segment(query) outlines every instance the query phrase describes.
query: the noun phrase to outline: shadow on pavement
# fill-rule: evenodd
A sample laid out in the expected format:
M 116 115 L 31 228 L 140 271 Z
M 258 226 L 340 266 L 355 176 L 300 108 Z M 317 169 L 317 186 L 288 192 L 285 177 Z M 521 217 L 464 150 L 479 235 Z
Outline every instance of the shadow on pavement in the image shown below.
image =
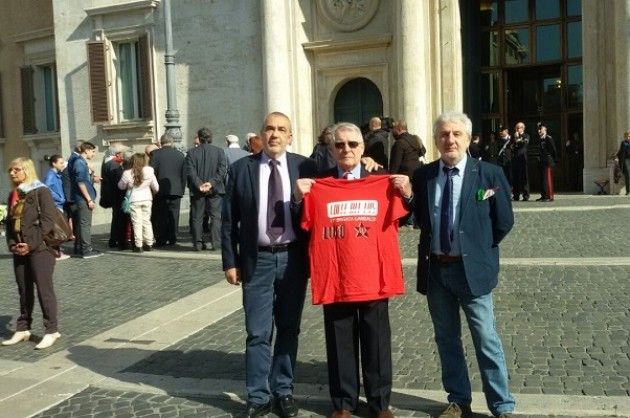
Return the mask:
M 216 393 L 208 397 L 198 393 L 182 394 L 188 389 L 181 385 L 182 391 L 172 386 L 173 379 L 159 379 L 160 375 L 179 378 L 211 379 L 242 382 L 239 388 L 220 387 L 212 388 L 218 392 L 223 390 L 227 392 L 235 390 L 242 398 L 244 390 L 244 353 L 231 353 L 212 350 L 197 350 L 185 352 L 174 350 L 159 351 L 147 356 L 147 350 L 132 348 L 109 349 L 86 346 L 74 346 L 69 349 L 69 359 L 80 366 L 104 376 L 130 383 L 152 386 L 165 392 L 172 396 L 202 403 L 234 416 L 240 416 L 244 410 L 244 403 L 225 394 Z M 401 409 L 412 409 L 418 413 L 436 416 L 445 408 L 445 404 L 417 396 L 394 392 L 391 403 L 393 407 Z M 325 385 L 318 385 L 321 391 L 314 399 L 311 393 L 307 394 L 295 393 L 300 409 L 322 416 L 329 416 L 332 407 L 327 399 L 328 392 Z M 309 377 L 313 373 L 322 374 L 326 380 L 326 363 L 317 361 L 303 362 L 298 361 L 295 383 L 313 383 Z M 353 416 L 369 417 L 367 405 L 362 401 Z M 146 375 L 155 375 L 156 379 L 147 378 Z M 480 418 L 486 415 L 475 415 Z
M 1 339 L 5 339 L 10 338 L 13 334 L 14 331 L 9 327 L 12 317 L 10 316 L 1 315 L 0 318 L 0 337 Z

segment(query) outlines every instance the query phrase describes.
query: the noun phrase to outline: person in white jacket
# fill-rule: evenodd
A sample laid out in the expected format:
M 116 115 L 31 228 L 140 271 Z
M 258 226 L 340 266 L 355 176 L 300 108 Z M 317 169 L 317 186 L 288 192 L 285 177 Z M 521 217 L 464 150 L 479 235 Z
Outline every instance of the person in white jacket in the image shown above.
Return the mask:
M 130 214 L 134 236 L 134 252 L 151 251 L 154 241 L 154 236 L 151 221 L 151 214 L 153 195 L 159 191 L 159 185 L 152 167 L 148 166 L 146 156 L 141 153 L 136 153 L 131 156 L 128 165 L 129 169 L 125 170 L 117 186 L 122 190 L 127 190 L 130 197 Z

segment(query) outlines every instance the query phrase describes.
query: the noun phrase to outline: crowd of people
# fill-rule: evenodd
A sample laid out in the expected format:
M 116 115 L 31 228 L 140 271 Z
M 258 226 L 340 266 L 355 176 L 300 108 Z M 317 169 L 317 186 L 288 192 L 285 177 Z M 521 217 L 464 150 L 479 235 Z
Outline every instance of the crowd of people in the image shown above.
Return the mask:
M 246 416 L 259 417 L 274 411 L 282 417 L 296 417 L 299 409 L 293 395 L 301 316 L 310 277 L 312 304 L 322 305 L 332 418 L 349 418 L 358 407 L 361 382 L 371 416 L 378 418 L 394 417 L 390 404 L 393 372 L 388 300 L 406 292 L 398 243 L 398 227 L 411 222 L 420 228 L 416 290 L 426 296 L 442 367 L 442 380 L 449 404 L 441 418 L 471 417 L 472 392 L 461 337 L 460 310 L 465 316 L 471 333 L 488 408 L 496 417 L 509 418 L 516 404 L 509 390 L 505 355 L 495 326 L 492 293 L 499 279 L 498 246 L 513 227 L 512 200 L 528 200 L 527 151 L 530 139 L 522 122 L 516 124 L 513 136 L 504 128 L 487 144 L 472 133 L 472 121 L 462 112 L 445 112 L 435 120 L 432 137 L 441 158 L 425 165 L 426 150 L 419 137 L 408 132 L 404 119 L 391 124 L 394 143 L 388 153 L 389 135 L 380 118 L 371 118 L 366 134 L 351 123 L 336 123 L 322 130 L 310 158 L 287 151 L 292 139 L 291 121 L 284 113 L 274 112 L 265 117 L 260 134 L 250 133 L 244 150 L 235 135 L 226 135 L 226 149 L 213 145 L 211 130 L 199 128 L 192 148 L 185 154 L 174 147 L 174 139 L 167 133 L 161 137 L 160 146 L 150 145 L 140 154 L 120 145 L 109 148 L 98 177 L 90 163 L 97 149 L 90 141 L 79 144 L 66 163 L 60 154 L 50 158 L 50 169 L 43 184 L 38 180 L 32 160 L 20 157 L 9 164 L 8 173 L 14 187 L 8 201 L 7 243 L 12 255 L 21 308 L 14 335 L 1 345 L 13 345 L 30 339 L 35 286 L 44 319 L 45 335 L 35 348 L 49 348 L 60 336 L 57 324 L 57 303 L 53 285 L 54 262 L 68 257 L 45 239 L 55 227 L 55 216 L 64 211 L 74 227 L 74 255 L 87 259 L 103 255 L 91 246 L 91 221 L 97 198 L 94 183 L 101 183 L 100 206 L 112 209 L 109 247 L 140 252 L 176 244 L 181 200 L 187 187 L 190 193 L 190 225 L 193 250 L 221 250 L 223 269 L 228 283 L 242 286 L 245 317 Z M 538 124 L 542 201 L 554 200 L 551 174 L 557 152 L 544 124 Z M 617 156 L 629 172 L 630 135 L 628 131 Z

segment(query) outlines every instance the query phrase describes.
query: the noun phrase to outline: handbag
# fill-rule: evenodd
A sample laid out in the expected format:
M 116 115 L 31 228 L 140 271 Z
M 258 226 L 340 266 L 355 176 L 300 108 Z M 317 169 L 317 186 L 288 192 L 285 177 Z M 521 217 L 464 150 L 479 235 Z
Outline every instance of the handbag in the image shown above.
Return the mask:
M 52 221 L 53 227 L 51 231 L 43 235 L 43 240 L 48 247 L 58 247 L 63 243 L 71 240 L 72 236 L 72 231 L 62 212 L 55 209 L 52 214 Z M 41 228 L 41 209 L 39 201 L 39 192 L 35 194 L 37 201 L 38 217 L 40 226 Z
M 123 213 L 128 214 L 131 212 L 131 204 L 130 200 L 133 187 L 130 189 L 128 189 L 122 201 L 121 205 L 121 209 Z

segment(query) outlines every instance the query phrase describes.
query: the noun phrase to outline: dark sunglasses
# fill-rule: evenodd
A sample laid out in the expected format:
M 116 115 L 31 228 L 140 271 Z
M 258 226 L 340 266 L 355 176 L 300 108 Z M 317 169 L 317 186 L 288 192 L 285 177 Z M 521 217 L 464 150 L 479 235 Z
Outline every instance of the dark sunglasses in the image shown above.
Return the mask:
M 334 145 L 336 149 L 340 150 L 344 149 L 346 144 L 352 149 L 354 149 L 358 147 L 360 143 L 361 142 L 355 141 L 349 141 L 347 142 L 335 142 Z

